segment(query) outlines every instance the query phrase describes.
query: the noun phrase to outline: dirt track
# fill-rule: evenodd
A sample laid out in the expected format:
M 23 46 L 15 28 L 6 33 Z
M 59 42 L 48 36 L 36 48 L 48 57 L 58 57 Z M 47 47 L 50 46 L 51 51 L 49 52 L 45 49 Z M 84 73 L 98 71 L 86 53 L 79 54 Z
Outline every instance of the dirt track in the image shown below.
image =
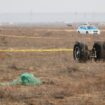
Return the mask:
M 6 86 L 0 87 L 0 105 L 55 105 L 105 105 L 105 63 L 103 62 L 96 62 L 78 63 L 74 62 L 73 58 L 72 57 L 72 52 L 46 52 L 42 53 L 34 52 L 23 53 L 19 52 L 15 53 L 5 52 L 6 53 L 1 52 L 0 55 L 0 75 L 1 73 L 0 80 L 2 82 L 7 82 L 17 78 L 21 73 L 28 72 L 32 73 L 37 76 L 43 81 L 43 85 L 33 87 L 29 86 Z M 82 36 L 75 32 L 71 31 L 64 31 L 66 30 L 62 28 L 56 29 L 61 31 L 55 31 L 50 28 L 41 28 L 31 27 L 27 28 L 21 27 L 1 27 L 0 30 L 0 43 L 0 49 L 6 49 L 10 48 L 19 49 L 26 49 L 33 48 L 38 49 L 59 48 L 73 48 L 73 45 L 77 40 L 82 41 L 86 41 L 90 48 L 93 42 L 91 41 L 100 40 L 104 40 L 105 38 L 105 32 L 102 32 L 100 36 L 95 37 L 91 36 Z M 39 38 L 31 38 L 33 37 L 41 37 Z M 6 35 L 10 36 L 11 37 L 7 37 Z M 14 36 L 18 36 L 19 37 L 14 37 Z M 21 36 L 26 36 L 24 37 Z

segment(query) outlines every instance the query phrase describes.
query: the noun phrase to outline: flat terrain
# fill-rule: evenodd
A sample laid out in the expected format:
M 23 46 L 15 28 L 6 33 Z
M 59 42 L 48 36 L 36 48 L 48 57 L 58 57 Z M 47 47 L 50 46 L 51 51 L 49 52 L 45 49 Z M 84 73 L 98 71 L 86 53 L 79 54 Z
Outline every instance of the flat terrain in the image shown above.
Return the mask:
M 0 52 L 0 81 L 5 83 L 6 82 L 12 81 L 18 77 L 21 74 L 25 72 L 33 73 L 36 76 L 40 78 L 43 82 L 43 84 L 39 86 L 1 86 L 0 89 L 0 105 L 105 105 L 105 62 L 99 61 L 101 62 L 88 61 L 90 62 L 84 63 L 77 63 L 73 60 L 72 53 L 73 52 L 17 52 L 12 52 L 14 53 L 6 52 Z M 97 36 L 84 36 L 79 34 L 74 31 L 69 31 L 69 28 L 49 28 L 27 27 L 0 27 L 0 49 L 12 49 L 10 48 L 19 49 L 38 49 L 61 48 L 73 48 L 74 43 L 78 40 L 86 42 L 89 46 L 90 49 L 94 41 L 99 40 L 105 40 L 105 32 L 102 32 L 101 35 Z

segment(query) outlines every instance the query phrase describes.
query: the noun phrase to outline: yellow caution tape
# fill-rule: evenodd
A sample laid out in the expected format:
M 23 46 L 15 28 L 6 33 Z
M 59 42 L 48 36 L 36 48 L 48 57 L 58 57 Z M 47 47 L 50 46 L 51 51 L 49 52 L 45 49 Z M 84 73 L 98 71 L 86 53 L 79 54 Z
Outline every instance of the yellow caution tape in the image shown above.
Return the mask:
M 69 49 L 65 48 L 63 49 L 1 49 L 0 52 L 69 52 L 73 51 L 73 49 Z
M 6 35 L 0 34 L 0 37 L 4 37 L 13 38 L 21 38 L 25 39 L 23 38 L 34 39 L 43 39 L 41 38 L 46 39 L 62 39 L 60 38 L 48 37 L 41 37 L 29 36 L 23 36 L 11 35 Z
M 23 35 L 23 36 L 16 35 L 12 35 L 0 34 L 0 37 L 6 37 L 19 38 L 24 38 L 35 39 L 39 39 L 43 38 L 44 39 L 61 39 L 63 38 L 59 38 L 49 37 L 41 37 L 31 36 L 27 36 Z M 49 29 L 46 31 L 64 31 L 71 32 L 76 30 L 71 30 L 67 29 L 63 30 L 55 29 Z

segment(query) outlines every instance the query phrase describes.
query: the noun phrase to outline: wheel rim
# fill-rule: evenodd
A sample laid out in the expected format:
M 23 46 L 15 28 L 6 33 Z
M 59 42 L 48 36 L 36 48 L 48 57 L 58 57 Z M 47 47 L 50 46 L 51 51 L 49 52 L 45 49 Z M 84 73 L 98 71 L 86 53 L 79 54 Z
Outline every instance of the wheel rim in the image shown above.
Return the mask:
M 77 59 L 77 62 L 80 58 L 80 48 L 78 47 L 76 47 L 74 51 L 74 57 L 76 61 Z

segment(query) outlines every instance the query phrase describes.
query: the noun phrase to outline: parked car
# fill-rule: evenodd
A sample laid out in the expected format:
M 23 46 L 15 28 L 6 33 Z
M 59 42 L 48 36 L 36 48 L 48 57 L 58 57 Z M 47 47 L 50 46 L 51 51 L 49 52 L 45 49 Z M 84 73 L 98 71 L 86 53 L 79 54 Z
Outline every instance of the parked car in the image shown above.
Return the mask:
M 82 25 L 78 27 L 77 32 L 81 34 L 100 34 L 100 30 L 96 27 L 92 25 Z

